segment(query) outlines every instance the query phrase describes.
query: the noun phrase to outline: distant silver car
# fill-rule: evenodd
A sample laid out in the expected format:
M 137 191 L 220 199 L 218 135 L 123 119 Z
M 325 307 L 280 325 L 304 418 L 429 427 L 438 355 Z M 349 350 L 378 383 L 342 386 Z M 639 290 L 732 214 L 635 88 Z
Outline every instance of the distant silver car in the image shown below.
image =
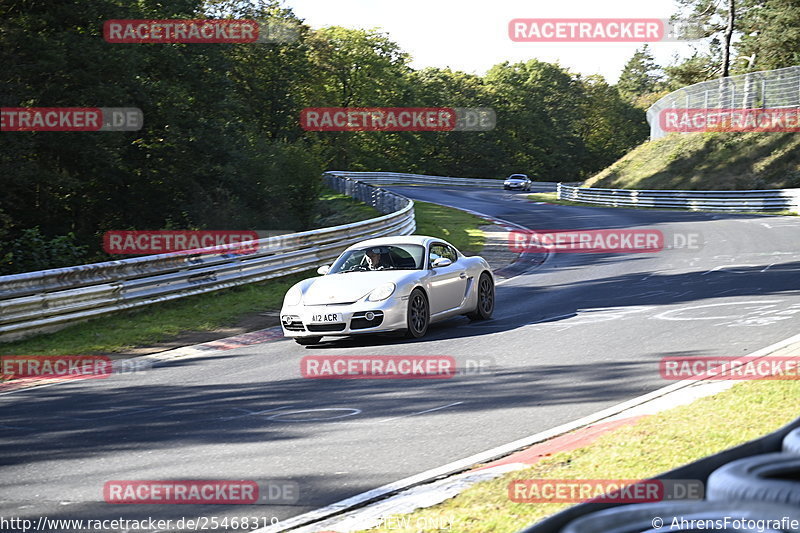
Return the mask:
M 513 174 L 504 180 L 504 190 L 510 190 L 514 189 L 521 190 L 530 191 L 532 186 L 531 180 L 524 174 Z
M 304 280 L 296 284 L 286 293 L 280 315 L 284 336 L 292 337 L 301 345 L 317 344 L 323 336 L 346 336 L 358 334 L 404 331 L 409 338 L 423 337 L 431 323 L 462 314 L 474 320 L 487 319 L 493 314 L 495 299 L 495 279 L 488 264 L 481 256 L 467 257 L 446 241 L 431 237 L 413 235 L 372 239 L 351 246 L 343 252 L 331 266 L 322 266 L 317 270 L 322 276 Z

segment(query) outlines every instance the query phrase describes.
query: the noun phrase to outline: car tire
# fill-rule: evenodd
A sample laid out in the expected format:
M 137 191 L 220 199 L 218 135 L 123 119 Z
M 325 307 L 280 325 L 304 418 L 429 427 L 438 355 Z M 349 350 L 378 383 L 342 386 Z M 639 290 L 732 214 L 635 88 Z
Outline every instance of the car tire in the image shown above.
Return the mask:
M 294 337 L 295 342 L 301 345 L 305 346 L 312 345 L 316 344 L 320 342 L 322 338 L 321 336 L 315 336 L 311 337 Z
M 790 521 L 800 515 L 800 511 L 793 507 L 759 502 L 748 502 L 747 506 L 739 502 L 679 501 L 666 501 L 654 503 L 645 503 L 617 506 L 587 514 L 570 522 L 562 529 L 560 533 L 635 533 L 659 531 L 699 531 L 690 521 L 721 521 L 728 517 L 754 522 L 753 527 L 738 528 L 723 526 L 722 530 L 742 532 L 747 531 L 764 531 L 764 527 L 758 528 L 757 521 L 774 520 L 786 516 Z M 672 526 L 672 520 L 678 516 L 684 520 Z M 790 529 L 780 529 L 777 531 L 793 531 Z
M 430 320 L 430 311 L 428 299 L 423 291 L 416 287 L 411 293 L 408 300 L 407 315 L 407 326 L 406 337 L 411 338 L 422 338 L 427 332 Z
M 796 454 L 800 454 L 800 427 L 787 434 L 783 441 L 783 448 L 784 452 Z
M 494 309 L 495 297 L 495 287 L 491 275 L 487 272 L 483 272 L 479 278 L 478 285 L 476 289 L 477 293 L 477 301 L 475 310 L 466 315 L 472 320 L 486 320 L 491 318 Z
M 800 470 L 800 456 L 788 453 L 768 453 L 748 457 L 727 463 L 711 473 L 707 481 L 707 500 L 746 501 L 757 501 L 771 503 L 789 504 L 800 507 L 800 481 L 797 481 Z

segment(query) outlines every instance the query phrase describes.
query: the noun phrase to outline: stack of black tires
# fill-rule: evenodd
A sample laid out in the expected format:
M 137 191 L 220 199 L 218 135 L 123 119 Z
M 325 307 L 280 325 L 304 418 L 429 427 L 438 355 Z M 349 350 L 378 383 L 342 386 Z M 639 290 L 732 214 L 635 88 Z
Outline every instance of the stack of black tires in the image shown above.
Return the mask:
M 617 504 L 585 503 L 569 508 L 526 529 L 522 533 L 648 533 L 682 531 L 726 531 L 772 533 L 800 531 L 800 423 L 800 418 L 781 429 L 758 440 L 753 441 L 666 473 L 655 478 L 665 480 L 699 479 L 705 483 L 705 500 L 679 500 L 623 505 Z

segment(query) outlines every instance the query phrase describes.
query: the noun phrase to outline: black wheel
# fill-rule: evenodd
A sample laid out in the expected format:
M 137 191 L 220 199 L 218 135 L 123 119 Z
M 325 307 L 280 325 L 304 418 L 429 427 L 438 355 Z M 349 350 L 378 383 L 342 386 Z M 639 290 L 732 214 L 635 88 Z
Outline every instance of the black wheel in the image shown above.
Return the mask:
M 428 330 L 430 315 L 428 300 L 424 292 L 420 289 L 414 289 L 409 296 L 407 316 L 407 329 L 406 336 L 410 338 L 422 338 Z
M 743 458 L 729 462 L 711 473 L 706 484 L 706 496 L 709 501 L 735 501 L 743 500 L 787 504 L 800 507 L 800 482 L 797 481 L 800 470 L 800 456 L 792 453 L 768 453 Z
M 492 316 L 494 308 L 495 294 L 495 290 L 492 278 L 487 272 L 483 272 L 479 278 L 477 290 L 477 305 L 476 310 L 466 315 L 472 320 L 487 320 Z
M 319 343 L 322 337 L 320 336 L 315 336 L 311 337 L 295 337 L 295 342 L 299 344 L 304 346 L 309 345 L 313 345 Z
M 724 502 L 677 500 L 627 505 L 622 505 L 586 514 L 573 520 L 562 529 L 560 533 L 616 533 L 667 532 L 712 530 L 696 525 L 700 520 L 709 524 L 713 521 L 719 521 L 721 526 L 726 517 L 735 517 L 743 522 L 743 526 L 734 528 L 730 522 L 718 530 L 742 532 L 786 532 L 792 530 L 777 525 L 775 529 L 760 527 L 755 523 L 761 521 L 779 521 L 774 518 L 786 516 L 791 521 L 800 514 L 795 506 L 751 502 L 732 501 Z M 682 517 L 681 523 L 672 524 L 672 517 Z
M 800 454 L 800 427 L 787 434 L 783 441 L 783 451 L 790 453 Z

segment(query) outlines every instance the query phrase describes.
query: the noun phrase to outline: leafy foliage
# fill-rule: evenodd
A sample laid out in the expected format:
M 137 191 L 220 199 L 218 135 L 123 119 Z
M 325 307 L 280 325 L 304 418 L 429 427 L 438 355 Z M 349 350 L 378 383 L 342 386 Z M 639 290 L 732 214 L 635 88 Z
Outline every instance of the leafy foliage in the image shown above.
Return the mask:
M 108 230 L 203 229 L 308 229 L 318 222 L 320 173 L 325 169 L 379 170 L 460 176 L 501 177 L 511 172 L 524 172 L 539 180 L 578 180 L 591 174 L 645 139 L 644 116 L 598 79 L 585 79 L 557 65 L 536 61 L 497 64 L 484 77 L 438 68 L 411 69 L 409 55 L 380 30 L 333 27 L 312 30 L 277 0 L 108 0 L 80 1 L 5 0 L 0 6 L 1 107 L 137 107 L 143 111 L 145 127 L 134 132 L 5 132 L 0 135 L 0 253 L 6 273 L 108 258 L 101 250 L 101 235 Z M 306 132 L 298 124 L 301 109 L 311 107 L 492 107 L 497 114 L 497 128 L 483 132 Z M 299 39 L 285 43 L 227 44 L 108 44 L 102 37 L 103 22 L 110 19 L 165 19 L 207 17 L 272 19 L 299 27 Z M 42 254 L 15 245 L 25 239 L 46 249 Z

